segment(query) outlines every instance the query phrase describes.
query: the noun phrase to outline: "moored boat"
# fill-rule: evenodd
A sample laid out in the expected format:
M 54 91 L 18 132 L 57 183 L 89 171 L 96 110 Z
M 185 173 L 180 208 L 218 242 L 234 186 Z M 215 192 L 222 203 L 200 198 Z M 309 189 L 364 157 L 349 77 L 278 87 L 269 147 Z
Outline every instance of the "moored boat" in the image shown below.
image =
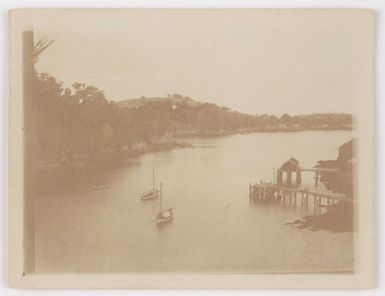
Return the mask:
M 147 192 L 143 192 L 140 197 L 141 200 L 149 200 L 158 198 L 159 194 L 159 192 L 156 188 L 155 190 L 155 177 L 154 168 L 153 171 L 153 186 L 152 190 Z
M 158 198 L 159 192 L 158 190 L 150 190 L 152 191 L 142 193 L 141 198 L 141 200 L 147 200 L 154 199 Z
M 160 206 L 160 210 L 157 215 L 156 218 L 156 224 L 158 225 L 166 223 L 170 221 L 174 218 L 172 209 L 174 208 L 162 209 L 162 189 L 163 183 L 160 183 L 159 198 Z
M 158 213 L 158 214 L 156 218 L 156 223 L 159 224 L 165 223 L 168 222 L 174 218 L 173 215 L 172 208 L 171 208 L 164 210 Z
M 108 184 L 100 184 L 102 185 L 98 185 L 92 186 L 92 189 L 106 189 L 110 187 Z

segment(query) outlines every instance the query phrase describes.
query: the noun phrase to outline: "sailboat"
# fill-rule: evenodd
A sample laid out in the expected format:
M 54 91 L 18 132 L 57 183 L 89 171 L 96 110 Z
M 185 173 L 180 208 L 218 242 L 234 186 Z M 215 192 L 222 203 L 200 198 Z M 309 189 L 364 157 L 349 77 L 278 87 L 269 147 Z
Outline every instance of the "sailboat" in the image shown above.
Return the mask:
M 158 198 L 159 194 L 159 191 L 155 189 L 155 178 L 154 167 L 153 169 L 153 187 L 151 191 L 146 192 L 142 193 L 141 198 L 141 200 L 149 200 Z
M 160 210 L 157 216 L 156 217 L 156 224 L 159 225 L 170 221 L 173 219 L 173 215 L 172 208 L 164 209 L 162 207 L 162 189 L 163 183 L 160 183 L 160 192 L 159 196 L 160 206 Z

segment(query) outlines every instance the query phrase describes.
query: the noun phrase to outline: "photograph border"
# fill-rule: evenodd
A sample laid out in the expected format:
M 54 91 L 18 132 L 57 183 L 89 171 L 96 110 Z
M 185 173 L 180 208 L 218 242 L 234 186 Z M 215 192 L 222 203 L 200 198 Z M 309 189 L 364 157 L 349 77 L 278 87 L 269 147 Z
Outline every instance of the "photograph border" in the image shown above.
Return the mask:
M 10 45 L 9 49 L 10 57 L 10 68 L 9 125 L 10 129 L 9 144 L 9 224 L 8 233 L 9 283 L 11 287 L 18 288 L 273 288 L 277 289 L 290 288 L 335 289 L 371 288 L 374 284 L 374 213 L 373 209 L 374 193 L 374 99 L 375 65 L 374 60 L 375 52 L 374 11 L 366 9 L 340 9 L 354 13 L 358 11 L 366 16 L 371 28 L 369 52 L 365 53 L 371 59 L 370 64 L 365 66 L 367 80 L 361 83 L 366 86 L 361 90 L 363 99 L 359 102 L 355 102 L 358 107 L 357 122 L 358 168 L 358 221 L 355 239 L 355 260 L 356 271 L 352 274 L 337 273 L 333 274 L 318 273 L 310 274 L 173 274 L 166 273 L 162 274 L 61 274 L 29 275 L 23 273 L 23 161 L 23 129 L 22 58 L 22 31 L 27 29 L 28 24 L 24 23 L 23 14 L 32 12 L 28 9 L 19 9 L 10 11 Z M 69 9 L 33 9 L 33 11 L 41 13 L 53 11 L 64 13 Z M 114 9 L 102 9 L 106 14 Z M 289 9 L 295 11 L 300 9 Z

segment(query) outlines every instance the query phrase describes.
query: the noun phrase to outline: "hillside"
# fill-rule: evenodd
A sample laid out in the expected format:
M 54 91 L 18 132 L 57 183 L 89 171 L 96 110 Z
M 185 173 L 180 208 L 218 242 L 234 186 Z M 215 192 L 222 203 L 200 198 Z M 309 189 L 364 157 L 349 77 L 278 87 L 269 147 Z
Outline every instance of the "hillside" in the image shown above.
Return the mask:
M 174 95 L 169 95 L 165 97 L 144 97 L 144 96 L 140 98 L 128 99 L 121 101 L 116 102 L 116 104 L 123 108 L 131 108 L 136 109 L 141 107 L 149 103 L 164 102 L 168 102 L 174 105 L 174 104 L 178 104 L 185 103 L 190 106 L 196 106 L 200 104 L 199 102 L 195 101 L 188 97 L 185 97 L 181 95 L 177 94 L 172 94 Z
M 286 113 L 280 117 L 265 114 L 257 115 L 247 114 L 231 110 L 230 108 L 219 106 L 215 104 L 203 102 L 179 95 L 171 95 L 173 96 L 132 99 L 119 102 L 116 104 L 131 115 L 135 114 L 143 116 L 141 119 L 145 125 L 151 122 L 151 126 L 156 130 L 161 126 L 165 128 L 165 131 L 170 132 L 177 136 L 192 135 L 213 135 L 230 134 L 240 132 L 264 132 L 287 131 L 314 130 L 327 130 L 352 129 L 353 122 L 352 115 L 341 113 L 318 113 L 292 116 Z
M 97 88 L 80 83 L 74 83 L 72 89 L 66 89 L 54 78 L 46 74 L 39 74 L 34 77 L 34 103 L 36 110 L 34 118 L 34 135 L 31 139 L 31 147 L 33 158 L 52 160 L 65 163 L 70 162 L 83 161 L 94 162 L 137 152 L 168 148 L 178 144 L 174 137 L 187 136 L 213 136 L 251 132 L 289 132 L 305 130 L 331 130 L 352 129 L 353 120 L 352 115 L 335 113 L 327 114 L 315 114 L 296 116 L 285 114 L 279 117 L 265 114 L 260 115 L 245 114 L 211 103 L 205 103 L 177 94 L 161 97 L 142 98 L 122 101 L 118 103 L 106 98 L 103 92 Z
M 145 97 L 117 102 L 116 104 L 124 110 L 132 115 L 134 114 L 144 116 L 140 120 L 146 125 L 151 122 L 151 126 L 156 130 L 161 126 L 165 128 L 164 132 L 171 132 L 174 136 L 197 135 L 217 135 L 230 134 L 240 132 L 264 132 L 287 131 L 316 130 L 328 130 L 351 129 L 353 124 L 352 115 L 341 113 L 318 113 L 292 116 L 286 113 L 280 117 L 264 114 L 258 115 L 246 114 L 239 112 L 211 103 L 202 102 L 177 94 L 173 94 L 166 97 Z

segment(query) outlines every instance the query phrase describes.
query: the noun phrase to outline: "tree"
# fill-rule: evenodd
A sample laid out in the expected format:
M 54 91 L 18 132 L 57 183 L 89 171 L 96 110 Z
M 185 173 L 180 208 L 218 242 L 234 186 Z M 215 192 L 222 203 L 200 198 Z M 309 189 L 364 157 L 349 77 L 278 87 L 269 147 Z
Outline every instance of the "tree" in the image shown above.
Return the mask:
M 293 119 L 290 115 L 286 113 L 287 114 L 283 114 L 280 118 L 280 122 L 284 124 L 290 125 L 293 121 Z

